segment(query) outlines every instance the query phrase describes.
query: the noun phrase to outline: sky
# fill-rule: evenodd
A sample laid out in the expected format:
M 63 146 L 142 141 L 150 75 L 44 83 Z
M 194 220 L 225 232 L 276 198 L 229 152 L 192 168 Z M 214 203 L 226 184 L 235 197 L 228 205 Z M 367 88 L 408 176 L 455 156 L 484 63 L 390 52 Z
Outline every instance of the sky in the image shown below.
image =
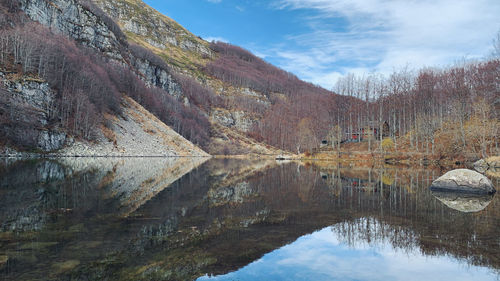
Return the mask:
M 300 78 L 331 90 L 338 78 L 349 73 L 360 75 L 371 73 L 388 74 L 406 66 L 413 70 L 423 67 L 446 67 L 464 60 L 485 59 L 493 51 L 493 40 L 500 29 L 500 1 L 494 0 L 340 0 L 144 0 L 152 7 L 175 20 L 196 35 L 208 41 L 215 40 L 224 41 L 244 48 L 273 64 L 295 74 Z

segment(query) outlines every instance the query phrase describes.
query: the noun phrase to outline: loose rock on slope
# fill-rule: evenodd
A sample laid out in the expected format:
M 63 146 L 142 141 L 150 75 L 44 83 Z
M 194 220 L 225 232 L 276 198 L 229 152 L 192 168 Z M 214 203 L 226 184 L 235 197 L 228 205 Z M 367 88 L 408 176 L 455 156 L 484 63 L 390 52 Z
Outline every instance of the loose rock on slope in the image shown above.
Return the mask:
M 82 142 L 78 141 L 71 145 L 55 153 L 55 156 L 164 156 L 169 156 L 171 157 L 186 156 L 206 157 L 210 155 L 190 142 L 177 133 L 129 97 L 124 97 L 123 117 L 117 118 L 110 117 L 111 128 L 102 128 L 103 134 L 100 135 L 96 143 Z

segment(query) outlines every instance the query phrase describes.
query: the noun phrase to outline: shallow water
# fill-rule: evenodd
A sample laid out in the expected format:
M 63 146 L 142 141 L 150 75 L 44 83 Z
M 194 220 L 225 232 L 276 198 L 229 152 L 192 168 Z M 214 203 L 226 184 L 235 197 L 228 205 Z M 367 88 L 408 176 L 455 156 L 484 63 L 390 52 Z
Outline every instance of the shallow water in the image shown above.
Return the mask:
M 260 161 L 183 158 L 139 158 L 93 159 L 85 158 L 15 162 L 0 164 L 0 280 L 341 280 L 500 280 L 500 205 L 498 197 L 453 200 L 434 195 L 427 189 L 432 181 L 448 169 L 427 169 L 420 167 L 343 167 L 323 164 L 279 163 L 272 161 Z M 473 204 L 472 208 L 449 208 L 458 204 Z M 498 179 L 493 182 L 499 188 Z

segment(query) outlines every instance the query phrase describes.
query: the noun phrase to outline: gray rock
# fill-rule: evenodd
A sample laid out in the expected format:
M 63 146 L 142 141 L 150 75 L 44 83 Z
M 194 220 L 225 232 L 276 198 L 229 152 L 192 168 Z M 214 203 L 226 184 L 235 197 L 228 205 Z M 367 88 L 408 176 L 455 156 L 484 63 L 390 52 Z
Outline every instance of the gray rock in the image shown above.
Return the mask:
M 122 55 L 121 49 L 122 47 L 117 35 L 110 28 L 100 17 L 75 0 L 54 0 L 49 2 L 44 0 L 21 0 L 21 8 L 31 19 L 39 22 L 44 25 L 78 41 L 81 44 L 100 51 L 103 55 L 121 64 L 126 65 L 126 61 Z M 141 75 L 137 75 L 150 85 L 153 85 L 163 89 L 173 96 L 179 99 L 182 95 L 182 90 L 180 85 L 174 79 L 169 70 L 156 65 L 150 61 L 137 58 L 129 54 L 130 62 L 133 66 Z M 110 3 L 98 1 L 99 6 L 115 18 L 128 18 L 122 15 L 131 7 L 121 7 L 121 4 L 117 2 Z M 148 34 L 151 30 L 141 25 L 139 21 L 134 21 L 128 20 L 124 26 L 126 30 L 142 35 Z M 181 47 L 193 50 L 204 54 L 211 55 L 211 51 L 206 47 L 198 43 L 196 44 L 190 41 L 185 42 Z M 165 49 L 165 42 L 161 43 L 150 41 L 151 45 Z M 156 38 L 165 38 L 159 34 Z
M 119 22 L 124 30 L 138 35 L 145 38 L 148 43 L 157 48 L 164 50 L 169 48 L 173 45 L 196 54 L 210 57 L 214 57 L 213 51 L 200 40 L 183 28 L 155 11 L 151 8 L 145 5 L 138 5 L 129 1 L 101 0 L 96 0 L 95 2 L 98 6 L 109 14 L 113 18 Z
M 226 127 L 231 128 L 235 128 L 240 131 L 244 132 L 248 132 L 257 121 L 257 119 L 251 117 L 243 111 L 231 111 L 216 109 L 211 112 L 211 118 L 218 123 Z
M 49 118 L 48 113 L 55 99 L 55 94 L 46 82 L 27 79 L 22 79 L 15 81 L 11 81 L 7 79 L 1 79 L 1 83 L 2 83 L 7 92 L 5 93 L 9 101 L 6 105 L 10 111 L 15 115 L 14 120 L 20 121 L 26 123 L 37 123 L 38 126 L 46 126 Z M 4 76 L 0 74 L 0 78 L 4 78 Z
M 45 81 L 33 79 L 26 78 L 12 81 L 6 79 L 2 79 L 4 91 L 2 91 L 3 99 L 7 101 L 0 106 L 3 111 L 10 112 L 9 118 L 13 122 L 14 126 L 6 126 L 1 130 L 8 138 L 19 145 L 30 149 L 35 148 L 45 151 L 50 151 L 59 149 L 64 145 L 66 137 L 65 133 L 55 131 L 49 124 L 50 115 L 56 95 Z M 2 155 L 7 155 L 12 154 L 7 151 Z
M 120 43 L 115 34 L 110 29 L 103 20 L 83 6 L 76 0 L 54 0 L 50 1 L 40 0 L 21 0 L 20 5 L 21 9 L 25 12 L 28 17 L 63 34 L 78 40 L 82 44 L 97 49 L 102 52 L 108 57 L 119 62 L 123 62 L 123 58 L 120 51 Z
M 62 132 L 50 131 L 42 131 L 39 133 L 38 140 L 38 148 L 42 150 L 47 152 L 57 150 L 62 148 L 65 142 L 66 138 L 66 134 Z
M 441 191 L 462 193 L 483 194 L 492 194 L 496 192 L 491 181 L 486 177 L 478 172 L 466 169 L 457 169 L 448 172 L 434 181 L 430 188 L 433 191 Z
M 484 173 L 488 168 L 488 163 L 483 159 L 481 159 L 477 161 L 473 164 L 475 170 L 481 173 Z
M 433 196 L 448 207 L 452 209 L 457 210 L 461 212 L 477 212 L 481 211 L 487 207 L 493 199 L 494 195 L 480 195 L 459 193 L 447 192 L 432 192 Z
M 136 58 L 132 56 L 130 58 L 133 65 L 141 74 L 140 78 L 150 85 L 153 85 L 163 89 L 173 96 L 179 99 L 182 94 L 182 89 L 179 83 L 176 82 L 171 74 L 166 70 L 160 67 L 155 65 L 147 60 Z

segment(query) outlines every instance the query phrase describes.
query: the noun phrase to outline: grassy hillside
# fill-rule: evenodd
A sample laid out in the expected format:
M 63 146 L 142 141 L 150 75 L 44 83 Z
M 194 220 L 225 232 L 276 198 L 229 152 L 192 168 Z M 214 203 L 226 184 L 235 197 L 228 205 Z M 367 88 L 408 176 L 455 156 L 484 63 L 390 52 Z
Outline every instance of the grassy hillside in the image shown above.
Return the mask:
M 151 50 L 162 58 L 169 64 L 179 71 L 184 72 L 186 71 L 192 74 L 202 75 L 199 71 L 200 66 L 205 65 L 213 57 L 213 53 L 209 48 L 209 43 L 194 35 L 173 20 L 150 7 L 140 0 L 95 0 L 96 4 L 106 12 L 119 24 L 129 41 L 136 43 Z

